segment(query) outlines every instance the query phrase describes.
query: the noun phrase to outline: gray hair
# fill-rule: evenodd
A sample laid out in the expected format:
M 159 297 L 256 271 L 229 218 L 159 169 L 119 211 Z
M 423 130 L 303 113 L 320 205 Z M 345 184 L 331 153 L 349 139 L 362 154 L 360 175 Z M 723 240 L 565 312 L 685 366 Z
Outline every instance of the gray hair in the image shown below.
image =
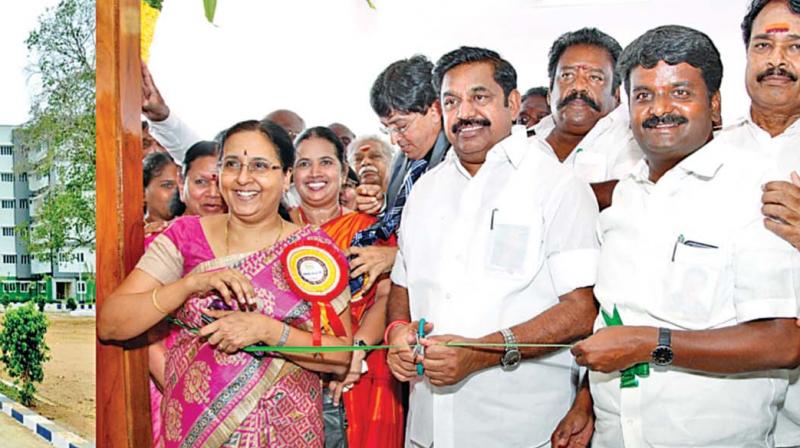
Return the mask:
M 360 136 L 354 139 L 348 146 L 346 151 L 348 164 L 353 165 L 354 161 L 353 161 L 355 152 L 358 148 L 369 142 L 376 142 L 383 153 L 387 160 L 387 165 L 391 164 L 394 155 L 394 151 L 391 145 L 382 138 L 377 135 L 367 135 L 363 136 Z

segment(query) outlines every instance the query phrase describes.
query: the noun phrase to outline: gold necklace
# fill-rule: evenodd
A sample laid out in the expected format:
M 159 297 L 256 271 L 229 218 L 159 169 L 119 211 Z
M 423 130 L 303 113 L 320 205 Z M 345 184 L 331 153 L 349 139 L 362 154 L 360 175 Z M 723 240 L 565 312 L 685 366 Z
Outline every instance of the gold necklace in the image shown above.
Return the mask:
M 229 232 L 230 214 L 226 219 L 226 223 L 224 233 L 224 238 L 225 246 L 224 256 L 229 256 Z M 275 245 L 279 240 L 283 232 L 284 228 L 284 220 L 281 218 L 279 218 L 280 226 L 279 231 L 276 236 L 270 247 Z

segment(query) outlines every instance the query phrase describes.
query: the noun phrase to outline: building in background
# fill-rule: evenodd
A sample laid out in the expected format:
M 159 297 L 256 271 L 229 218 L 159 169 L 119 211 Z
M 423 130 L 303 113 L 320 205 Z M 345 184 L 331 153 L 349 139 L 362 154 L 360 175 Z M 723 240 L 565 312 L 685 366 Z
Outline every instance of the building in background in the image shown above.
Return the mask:
M 56 254 L 51 261 L 38 260 L 28 252 L 24 239 L 19 233 L 19 229 L 27 224 L 36 225 L 37 206 L 40 206 L 45 193 L 55 179 L 50 175 L 43 176 L 37 175 L 35 169 L 37 163 L 47 157 L 44 149 L 24 151 L 15 145 L 14 132 L 17 126 L 0 125 L 0 300 L 4 302 L 13 301 L 25 301 L 37 295 L 44 295 L 49 301 L 73 298 L 79 303 L 93 303 L 95 299 L 95 255 L 90 248 L 79 248 L 71 254 Z

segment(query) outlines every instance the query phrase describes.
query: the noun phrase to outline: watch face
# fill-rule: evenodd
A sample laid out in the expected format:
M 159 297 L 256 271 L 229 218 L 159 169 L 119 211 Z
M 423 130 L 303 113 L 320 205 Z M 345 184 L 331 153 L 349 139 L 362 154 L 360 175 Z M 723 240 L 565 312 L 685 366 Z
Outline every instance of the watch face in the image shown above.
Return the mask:
M 673 359 L 673 353 L 670 347 L 666 346 L 659 346 L 652 352 L 652 356 L 654 364 L 661 366 L 670 365 Z
M 501 361 L 502 366 L 506 368 L 512 368 L 516 366 L 521 360 L 521 352 L 517 349 L 513 349 L 506 352 L 502 358 Z

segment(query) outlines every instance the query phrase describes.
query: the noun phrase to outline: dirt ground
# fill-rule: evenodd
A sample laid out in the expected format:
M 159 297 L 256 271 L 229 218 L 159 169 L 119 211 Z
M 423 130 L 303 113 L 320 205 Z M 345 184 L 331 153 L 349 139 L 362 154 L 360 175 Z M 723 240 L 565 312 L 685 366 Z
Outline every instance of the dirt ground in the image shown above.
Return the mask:
M 41 415 L 50 419 L 90 441 L 95 441 L 96 404 L 95 391 L 96 380 L 95 375 L 95 317 L 71 317 L 67 315 L 47 313 L 50 324 L 46 336 L 46 342 L 50 349 L 50 360 L 45 365 L 45 378 L 43 383 L 37 385 L 37 396 L 42 397 L 32 409 Z M 9 379 L 1 363 L 3 368 L 0 376 L 5 379 Z

